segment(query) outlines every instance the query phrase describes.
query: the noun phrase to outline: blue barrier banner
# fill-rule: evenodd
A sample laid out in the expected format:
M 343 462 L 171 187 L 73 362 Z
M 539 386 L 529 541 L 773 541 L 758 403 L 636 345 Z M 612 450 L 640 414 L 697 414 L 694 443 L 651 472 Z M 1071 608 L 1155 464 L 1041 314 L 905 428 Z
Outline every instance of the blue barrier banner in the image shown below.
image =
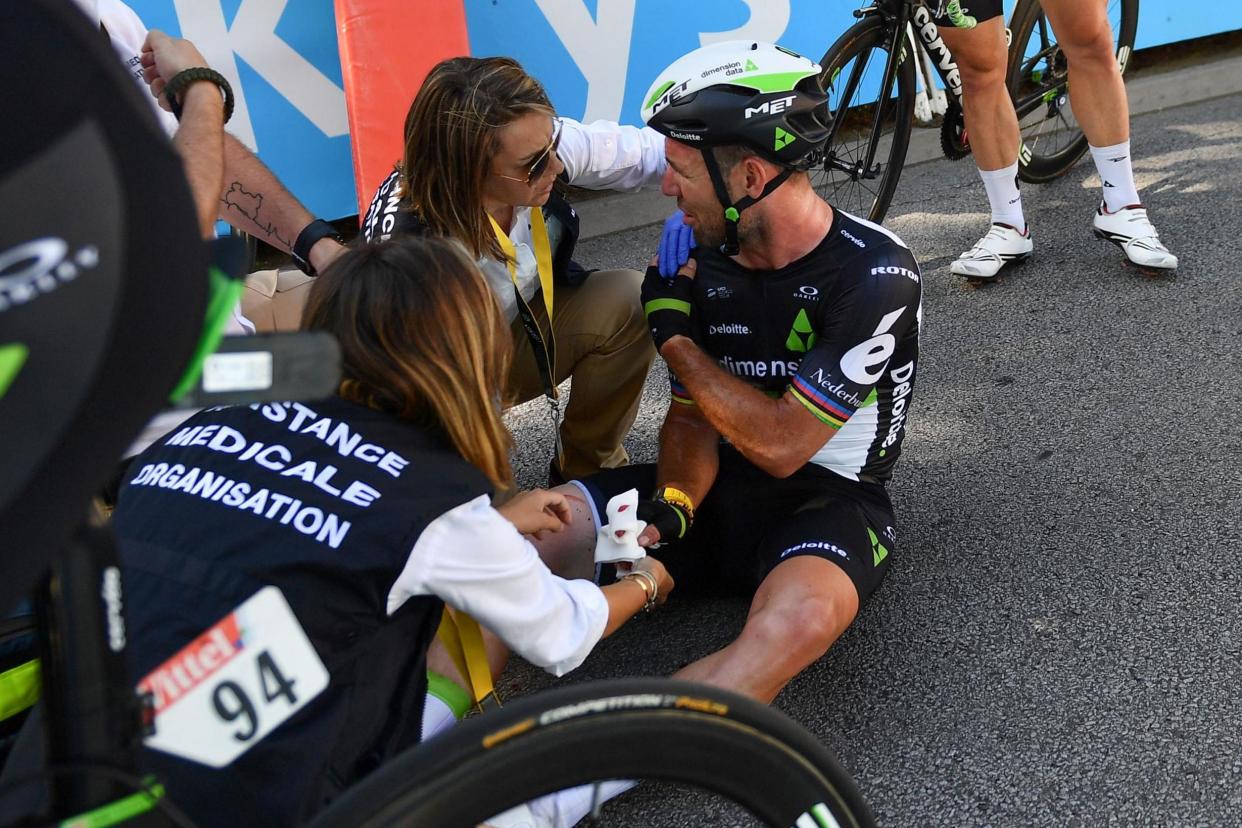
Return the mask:
M 126 0 L 149 29 L 158 29 L 193 41 L 210 64 L 228 78 L 235 91 L 236 105 L 227 129 L 256 153 L 313 214 L 331 219 L 354 214 L 356 207 L 345 100 L 336 37 L 332 0 Z
M 556 108 L 568 116 L 588 121 L 600 118 L 638 124 L 641 98 L 659 71 L 681 55 L 697 47 L 722 40 L 751 39 L 774 41 L 818 61 L 834 40 L 854 22 L 853 11 L 864 3 L 843 0 L 464 0 L 409 0 L 432 16 L 444 14 L 444 4 L 464 6 L 472 55 L 512 55 L 545 84 Z M 127 0 L 148 26 L 193 39 L 210 63 L 230 79 L 238 96 L 230 131 L 254 149 L 311 212 L 332 219 L 356 212 L 345 102 L 331 0 Z M 1242 28 L 1242 3 L 1179 3 L 1174 0 L 1142 0 L 1136 49 Z M 402 113 L 409 101 L 392 102 Z

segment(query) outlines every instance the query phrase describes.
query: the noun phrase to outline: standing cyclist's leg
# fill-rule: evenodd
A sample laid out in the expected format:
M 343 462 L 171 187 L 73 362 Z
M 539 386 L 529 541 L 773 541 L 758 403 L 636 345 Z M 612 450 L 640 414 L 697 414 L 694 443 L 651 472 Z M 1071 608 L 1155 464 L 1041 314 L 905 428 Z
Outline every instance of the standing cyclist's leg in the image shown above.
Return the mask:
M 1119 245 L 1130 261 L 1145 267 L 1172 269 L 1177 268 L 1177 259 L 1161 242 L 1142 205 L 1133 176 L 1129 135 L 1129 111 L 1122 75 L 1114 53 L 1114 35 L 1107 16 L 1107 0 L 1043 0 L 1042 4 L 1068 62 L 1070 100 L 1076 117 L 1087 137 L 1093 160 L 1101 179 L 1102 205 L 1097 209 L 1093 222 L 1096 235 Z
M 985 236 L 951 265 L 951 272 L 973 278 L 993 278 L 1007 262 L 1023 259 L 1031 253 L 1032 245 L 1023 210 L 1017 175 L 1020 136 L 1017 118 L 1006 87 L 1007 49 L 1003 16 L 996 14 L 968 29 L 940 26 L 941 35 L 953 54 L 962 80 L 962 107 L 971 149 L 989 200 L 992 226 Z
M 1041 4 L 1055 33 L 1058 45 L 1068 61 L 1069 93 L 1074 115 L 1091 145 L 1097 147 L 1122 143 L 1129 139 L 1129 111 L 1123 80 L 1114 52 L 1114 37 L 1107 15 L 1108 0 L 1042 0 Z

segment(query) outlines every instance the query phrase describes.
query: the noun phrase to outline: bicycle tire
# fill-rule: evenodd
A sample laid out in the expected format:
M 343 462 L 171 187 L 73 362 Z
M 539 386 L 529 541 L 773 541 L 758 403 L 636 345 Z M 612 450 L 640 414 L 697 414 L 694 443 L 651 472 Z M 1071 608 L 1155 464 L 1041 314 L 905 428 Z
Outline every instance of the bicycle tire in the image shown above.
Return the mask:
M 871 69 L 873 57 L 882 56 L 876 63 L 878 84 L 888 57 L 892 23 L 873 13 L 856 23 L 831 45 L 821 60 L 821 82 L 829 96 L 828 105 L 833 121 L 845 118 L 825 152 L 824 160 L 811 170 L 812 185 L 833 205 L 877 223 L 881 222 L 886 214 L 899 181 L 908 148 L 912 126 L 915 94 L 915 67 L 907 39 L 896 73 L 896 97 L 888 97 L 877 156 L 885 159 L 879 164 L 878 182 L 874 188 L 862 183 L 873 179 L 861 175 L 860 165 L 874 126 L 857 133 L 851 120 L 872 125 L 873 105 L 868 102 L 854 103 L 866 94 L 865 84 L 860 84 L 851 101 L 834 100 L 833 95 L 847 80 L 858 60 L 863 61 L 864 73 Z M 836 168 L 838 164 L 855 167 L 852 173 Z M 890 141 L 885 155 L 883 143 L 886 137 Z
M 408 825 L 469 828 L 512 807 L 557 790 L 606 779 L 656 779 L 698 786 L 738 803 L 770 826 L 869 828 L 875 823 L 858 789 L 827 749 L 806 731 L 775 710 L 728 691 L 697 684 L 661 679 L 624 679 L 579 684 L 526 697 L 458 725 L 434 741 L 400 755 L 340 797 L 312 823 L 313 828 L 342 828 Z
M 1088 141 L 1075 121 L 1065 118 L 1068 82 L 1063 55 L 1056 44 L 1051 27 L 1046 27 L 1050 37 L 1048 49 L 1038 48 L 1031 54 L 1030 40 L 1044 14 L 1038 0 L 1019 0 L 1010 22 L 1012 35 L 1007 68 L 1007 86 L 1018 116 L 1022 140 L 1019 156 L 1018 178 L 1029 183 L 1044 183 L 1066 174 L 1088 150 Z M 1116 54 L 1123 76 L 1135 41 L 1139 0 L 1109 0 L 1109 15 L 1116 43 Z M 1064 132 L 1050 149 L 1043 139 Z M 1034 57 L 1049 51 L 1045 59 L 1035 62 Z M 1072 119 L 1072 99 L 1068 110 Z

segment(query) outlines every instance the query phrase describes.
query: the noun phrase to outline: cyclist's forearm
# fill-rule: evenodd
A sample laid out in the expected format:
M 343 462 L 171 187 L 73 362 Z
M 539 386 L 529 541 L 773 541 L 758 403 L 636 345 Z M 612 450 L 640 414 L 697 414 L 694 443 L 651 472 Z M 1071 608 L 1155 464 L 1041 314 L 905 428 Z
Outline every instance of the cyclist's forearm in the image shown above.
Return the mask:
M 686 493 L 696 505 L 701 502 L 713 485 L 718 470 L 719 456 L 719 433 L 696 407 L 673 402 L 660 432 L 659 451 L 657 470 L 657 485 L 672 486 Z
M 674 337 L 665 344 L 660 352 L 710 424 L 751 462 L 774 476 L 786 476 L 801 466 L 827 438 L 813 425 L 814 417 L 796 403 L 792 405 L 784 398 L 775 399 L 720 368 L 716 361 L 686 337 Z

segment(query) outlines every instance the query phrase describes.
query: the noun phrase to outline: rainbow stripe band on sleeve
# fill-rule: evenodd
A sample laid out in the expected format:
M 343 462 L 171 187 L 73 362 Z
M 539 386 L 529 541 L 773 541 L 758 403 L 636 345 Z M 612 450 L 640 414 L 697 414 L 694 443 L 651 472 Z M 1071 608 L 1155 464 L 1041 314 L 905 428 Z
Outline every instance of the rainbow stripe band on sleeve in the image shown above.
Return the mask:
M 803 381 L 801 377 L 795 377 L 790 387 L 792 394 L 820 420 L 834 429 L 840 429 L 853 414 L 854 410 L 844 406 L 820 392 Z
M 670 377 L 670 391 L 672 401 L 684 405 L 697 405 L 686 388 L 675 380 Z

